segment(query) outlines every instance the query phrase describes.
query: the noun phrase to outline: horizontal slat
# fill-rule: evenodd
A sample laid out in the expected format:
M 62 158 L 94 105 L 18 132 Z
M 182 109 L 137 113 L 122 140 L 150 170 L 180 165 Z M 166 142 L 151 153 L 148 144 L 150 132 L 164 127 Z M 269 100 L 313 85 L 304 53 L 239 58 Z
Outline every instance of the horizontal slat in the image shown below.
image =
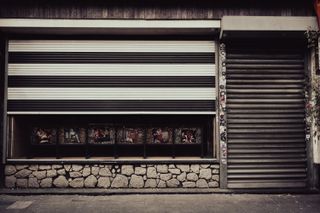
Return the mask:
M 273 128 L 265 129 L 254 129 L 248 128 L 238 129 L 234 129 L 229 127 L 228 132 L 229 133 L 243 133 L 247 134 L 262 133 L 275 133 L 273 134 L 280 133 L 303 133 L 306 131 L 302 128 L 300 128 L 292 129 L 294 128 L 286 129 Z
M 304 97 L 305 96 L 301 93 L 295 94 L 261 94 L 263 93 L 257 94 L 238 94 L 232 93 L 230 94 L 228 90 L 228 93 L 227 98 L 230 99 L 244 99 L 248 98 L 253 99 L 253 98 L 258 99 L 293 99 L 298 98 L 303 99 Z
M 265 159 L 269 158 L 270 159 L 288 158 L 299 158 L 303 159 L 307 156 L 305 154 L 299 153 L 276 153 L 270 154 L 261 153 L 257 154 L 229 154 L 229 159 Z
M 258 158 L 256 159 L 228 159 L 228 165 L 233 164 L 243 164 L 260 163 L 271 163 L 275 164 L 280 163 L 306 163 L 307 159 L 305 158 L 287 158 L 289 159 L 283 158 L 273 159 L 267 158 L 261 159 L 263 158 Z
M 284 114 L 295 113 L 303 113 L 306 111 L 303 109 L 227 109 L 227 113 L 230 114 L 236 113 L 237 114 L 254 114 L 258 113 L 267 114 L 280 113 Z
M 289 69 L 303 69 L 304 67 L 304 65 L 302 64 L 227 64 L 226 67 L 228 69 L 238 69 L 236 68 L 243 69 L 249 68 L 254 69 Z
M 304 171 L 306 171 L 305 166 L 306 168 L 306 164 L 304 163 L 298 163 L 300 164 L 295 163 L 291 164 L 286 163 L 284 164 L 236 164 L 228 165 L 228 169 L 255 169 L 259 168 L 259 169 L 263 168 L 266 169 L 283 168 L 303 168 Z
M 305 142 L 302 139 L 301 143 L 233 143 L 229 141 L 228 142 L 228 148 L 231 149 L 252 149 L 277 148 L 306 148 Z
M 214 64 L 127 64 L 123 63 L 119 64 L 75 64 L 77 63 L 69 64 L 12 64 L 8 63 L 8 76 L 17 76 L 21 75 L 26 76 L 215 76 L 215 69 L 216 69 Z
M 151 100 L 147 101 L 135 100 L 129 101 L 113 100 L 105 101 L 90 100 L 82 101 L 84 100 L 77 101 L 67 100 L 63 101 L 51 100 L 8 100 L 8 109 L 9 113 L 12 112 L 26 111 L 37 112 L 55 112 L 72 111 L 77 112 L 82 111 L 86 112 L 90 111 L 94 111 L 98 112 L 105 111 L 126 112 L 131 111 L 142 112 L 146 111 L 171 112 L 205 112 L 207 113 L 215 111 L 215 101 L 167 101 L 163 100 L 159 101 Z
M 266 64 L 303 64 L 304 60 L 300 58 L 292 59 L 261 59 L 253 58 L 231 59 L 228 57 L 227 56 L 227 61 L 225 61 L 229 64 Z
M 304 138 L 304 133 L 299 133 L 291 134 L 293 133 L 281 134 L 275 134 L 259 133 L 253 134 L 255 133 L 249 134 L 244 134 L 238 133 L 240 134 L 234 133 L 229 133 L 228 136 L 229 139 L 251 139 L 257 138 L 255 139 L 268 139 L 285 138 Z
M 247 154 L 254 153 L 252 154 L 265 153 L 301 153 L 305 152 L 305 148 L 281 148 L 283 149 L 277 148 L 264 148 L 262 147 L 258 149 L 241 149 L 235 148 L 237 149 L 229 148 L 229 154 Z
M 266 139 L 257 139 L 259 138 L 252 139 L 246 138 L 248 139 L 233 139 L 229 138 L 228 141 L 230 143 L 236 143 L 240 144 L 247 143 L 257 144 L 262 143 L 260 144 L 269 143 L 276 143 L 274 144 L 281 143 L 298 143 L 305 142 L 305 138 L 281 138 L 269 140 L 268 138 Z
M 264 84 L 262 83 L 271 84 L 291 84 L 289 83 L 297 84 L 301 83 L 301 84 L 305 83 L 305 80 L 297 79 L 258 79 L 260 80 L 254 79 L 227 79 L 227 84 L 253 84 Z
M 277 85 L 267 84 L 260 84 L 256 85 L 250 84 L 240 85 L 228 85 L 230 84 L 227 85 L 228 93 L 258 93 L 258 92 L 265 93 L 283 93 L 281 94 L 290 93 L 299 93 L 303 92 L 303 85 L 299 84 L 281 84 Z
M 278 75 L 289 74 L 287 75 L 294 74 L 305 74 L 305 70 L 301 68 L 302 69 L 267 69 L 269 68 L 263 69 L 252 69 L 240 68 L 242 69 L 237 68 L 235 69 L 228 69 L 227 72 L 227 76 L 229 77 L 234 75 L 235 74 L 246 74 L 247 77 L 258 74 L 263 75 L 268 75 L 273 74 Z
M 228 121 L 227 121 L 229 124 L 234 123 L 239 123 L 252 124 L 256 123 L 261 124 L 267 124 L 276 123 L 274 124 L 281 123 L 304 123 L 304 119 L 228 119 Z
M 299 74 L 295 74 L 285 73 L 285 76 L 283 73 L 277 74 L 263 74 L 263 72 L 260 73 L 262 74 L 250 74 L 246 73 L 242 74 L 229 74 L 229 71 L 226 78 L 231 80 L 234 79 L 248 79 L 246 80 L 255 79 L 271 79 L 269 80 L 278 79 L 300 79 L 303 77 L 303 73 Z
M 215 88 L 8 88 L 8 100 L 215 100 Z
M 228 108 L 231 109 L 286 109 L 284 108 L 293 109 L 300 109 L 305 106 L 304 105 L 303 103 L 297 104 L 280 104 L 276 103 L 272 104 L 232 104 L 228 103 Z
M 175 41 L 170 41 L 166 40 L 160 41 L 152 40 L 154 41 L 146 40 L 9 40 L 9 51 L 12 52 L 79 52 L 215 52 L 215 41 L 183 41 L 179 40 Z
M 257 178 L 264 179 L 282 178 L 305 178 L 306 176 L 306 174 L 305 173 L 301 173 L 293 174 L 287 173 L 289 174 L 240 174 L 228 175 L 228 179 L 238 178 L 253 179 Z
M 306 181 L 307 180 L 294 180 L 294 182 L 288 182 L 286 179 L 286 182 L 278 182 L 280 181 L 273 182 L 263 181 L 262 183 L 260 182 L 255 182 L 247 183 L 249 182 L 242 183 L 238 183 L 240 182 L 235 183 L 232 181 L 228 181 L 227 187 L 230 188 L 238 189 L 245 188 L 247 189 L 252 188 L 283 188 L 304 188 L 307 186 Z
M 279 174 L 286 173 L 305 173 L 306 171 L 306 169 L 304 168 L 282 168 L 278 169 L 274 168 L 256 169 L 243 169 L 245 168 L 239 169 L 234 169 L 228 168 L 228 177 L 230 173 L 231 174 L 242 174 L 244 173 L 249 174 L 253 174 L 257 173 L 262 174 L 270 174 L 275 173 Z
M 253 54 L 249 54 L 233 53 L 229 53 L 228 51 L 227 58 L 228 59 L 245 59 L 249 58 L 258 59 L 299 59 L 303 58 L 303 55 L 301 54 L 265 54 L 256 54 L 258 53 Z
M 237 114 L 229 113 L 228 115 L 228 119 L 243 118 L 251 119 L 256 118 L 278 118 L 276 119 L 285 118 L 304 118 L 305 116 L 306 115 L 301 113 L 293 114 L 275 114 L 277 113 L 270 114 L 266 114 L 262 113 L 258 114 Z
M 169 77 L 160 76 L 154 77 L 130 76 L 128 77 L 104 76 L 41 76 L 9 76 L 8 81 L 8 86 L 11 87 L 215 87 L 215 77 L 190 77 L 186 76 L 180 77 Z
M 63 63 L 86 63 L 84 64 L 91 63 L 182 63 L 186 64 L 195 63 L 215 63 L 215 53 L 182 53 L 176 52 L 168 53 L 154 52 L 156 53 L 136 52 L 115 52 L 102 52 L 104 53 L 96 52 L 42 52 L 44 53 L 36 52 L 10 52 L 8 62 L 10 63 L 58 63 L 62 64 Z

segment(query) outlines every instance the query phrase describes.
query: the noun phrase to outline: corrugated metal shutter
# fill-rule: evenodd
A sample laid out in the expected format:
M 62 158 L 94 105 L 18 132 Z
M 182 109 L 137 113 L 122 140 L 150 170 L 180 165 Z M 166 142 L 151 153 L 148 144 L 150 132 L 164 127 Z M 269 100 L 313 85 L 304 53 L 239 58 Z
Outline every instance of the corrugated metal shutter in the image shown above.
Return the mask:
M 257 43 L 249 42 L 237 42 L 227 45 L 227 96 L 228 150 L 228 188 L 277 188 L 306 187 L 307 172 L 305 134 L 304 85 L 305 81 L 304 48 L 300 42 L 279 42 L 261 41 Z
M 214 114 L 216 94 L 215 89 L 215 42 L 199 40 L 75 40 L 9 40 L 8 86 L 8 114 L 71 114 L 75 113 L 106 114 L 133 114 L 137 113 L 168 114 Z

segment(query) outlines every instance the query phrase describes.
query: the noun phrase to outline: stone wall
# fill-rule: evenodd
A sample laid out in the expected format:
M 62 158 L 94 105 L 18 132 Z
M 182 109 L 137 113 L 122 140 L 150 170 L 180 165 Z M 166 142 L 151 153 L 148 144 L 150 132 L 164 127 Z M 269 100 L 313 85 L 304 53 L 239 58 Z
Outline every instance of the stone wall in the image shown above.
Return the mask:
M 89 165 L 68 164 L 46 165 L 36 165 L 6 165 L 5 170 L 5 186 L 8 188 L 49 188 L 53 187 L 60 188 L 179 188 L 215 188 L 219 187 L 219 164 L 164 164 L 158 165 L 150 164 L 128 165 L 101 164 Z

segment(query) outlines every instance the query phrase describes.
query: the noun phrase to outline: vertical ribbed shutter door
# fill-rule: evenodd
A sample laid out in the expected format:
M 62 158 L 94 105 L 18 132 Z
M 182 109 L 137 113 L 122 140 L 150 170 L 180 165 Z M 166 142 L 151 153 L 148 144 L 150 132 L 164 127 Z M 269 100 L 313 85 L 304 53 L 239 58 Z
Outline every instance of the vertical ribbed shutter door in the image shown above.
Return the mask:
M 228 149 L 228 188 L 295 188 L 306 187 L 307 171 L 304 116 L 305 117 L 304 103 L 305 64 L 304 60 L 303 45 L 296 41 L 288 42 L 271 42 L 266 40 L 255 43 L 251 42 L 237 42 L 227 45 L 227 95 Z

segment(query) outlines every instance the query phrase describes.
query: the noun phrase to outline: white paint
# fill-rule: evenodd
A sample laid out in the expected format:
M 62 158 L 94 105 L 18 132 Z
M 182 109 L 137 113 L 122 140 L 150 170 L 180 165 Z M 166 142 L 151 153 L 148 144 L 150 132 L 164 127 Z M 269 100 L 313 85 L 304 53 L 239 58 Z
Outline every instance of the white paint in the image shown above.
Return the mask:
M 215 41 L 180 41 L 174 40 L 152 41 L 148 40 L 144 41 L 138 40 L 123 40 L 119 41 L 115 40 L 10 40 L 8 48 L 9 52 L 215 52 Z
M 8 88 L 8 100 L 216 100 L 216 92 L 215 88 L 118 88 L 112 87 L 114 88 Z
M 215 76 L 215 71 L 216 69 L 215 64 L 8 64 L 8 76 L 16 76 L 20 75 L 27 76 L 96 76 Z
M 55 28 L 59 29 L 70 28 L 83 28 L 88 29 L 92 28 L 105 29 L 123 29 L 127 28 L 132 29 L 147 29 L 152 28 L 175 29 L 211 29 L 220 28 L 220 20 L 108 20 L 86 19 L 24 19 L 4 18 L 0 20 L 0 28 Z
M 6 208 L 8 209 L 25 209 L 30 206 L 33 202 L 34 201 L 17 201 L 15 202 L 11 205 Z
M 124 115 L 128 114 L 135 115 L 182 115 L 215 115 L 216 113 L 213 108 L 212 111 L 200 111 L 202 112 L 196 111 L 167 111 L 169 112 L 163 111 L 88 111 L 90 112 L 84 111 L 62 111 L 64 112 L 58 111 L 47 111 L 39 112 L 21 111 L 17 112 L 13 111 L 11 112 L 7 112 L 8 115 L 45 115 L 54 114 L 54 115 L 59 114 L 63 114 L 84 115 L 106 115 L 110 114 L 115 115 Z

